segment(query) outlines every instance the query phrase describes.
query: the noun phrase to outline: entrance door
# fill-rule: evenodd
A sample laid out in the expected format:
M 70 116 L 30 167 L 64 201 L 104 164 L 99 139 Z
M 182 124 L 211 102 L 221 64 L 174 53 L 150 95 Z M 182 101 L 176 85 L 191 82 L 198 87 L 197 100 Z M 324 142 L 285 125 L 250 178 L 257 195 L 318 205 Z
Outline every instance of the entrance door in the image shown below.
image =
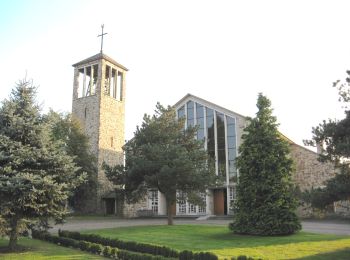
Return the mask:
M 214 192 L 214 214 L 217 215 L 227 215 L 227 189 L 215 189 Z
M 108 215 L 116 214 L 115 213 L 115 199 L 110 198 L 106 198 L 108 199 L 105 199 L 106 213 Z

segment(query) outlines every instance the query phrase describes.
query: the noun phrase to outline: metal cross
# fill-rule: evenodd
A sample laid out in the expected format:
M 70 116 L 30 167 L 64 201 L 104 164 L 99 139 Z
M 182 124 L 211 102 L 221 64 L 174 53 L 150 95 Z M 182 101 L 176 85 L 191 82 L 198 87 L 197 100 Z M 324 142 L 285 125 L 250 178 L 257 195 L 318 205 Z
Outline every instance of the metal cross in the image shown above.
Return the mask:
M 100 52 L 102 53 L 103 47 L 103 36 L 107 34 L 108 33 L 104 33 L 103 30 L 104 32 L 104 24 L 101 25 L 102 30 L 102 33 L 96 37 L 101 37 L 101 48 Z

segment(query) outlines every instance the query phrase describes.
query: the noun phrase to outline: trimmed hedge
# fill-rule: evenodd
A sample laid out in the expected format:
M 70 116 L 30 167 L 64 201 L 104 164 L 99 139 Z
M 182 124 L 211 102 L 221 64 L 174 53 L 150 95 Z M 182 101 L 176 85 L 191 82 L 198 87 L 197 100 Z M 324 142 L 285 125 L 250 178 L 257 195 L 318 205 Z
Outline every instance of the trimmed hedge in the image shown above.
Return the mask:
M 237 257 L 232 257 L 231 260 L 255 260 L 253 259 L 255 258 L 244 255 L 240 255 L 236 258 Z M 261 258 L 256 259 L 259 260 L 261 260 Z
M 179 253 L 175 250 L 168 247 L 135 242 L 129 241 L 124 241 L 117 239 L 113 239 L 102 237 L 98 235 L 92 234 L 82 234 L 78 232 L 73 232 L 60 229 L 58 233 L 59 237 L 63 237 L 77 240 L 81 240 L 99 244 L 106 246 L 115 247 L 117 248 L 135 252 L 146 253 L 154 255 L 160 255 L 166 257 L 175 257 L 175 258 L 179 257 Z
M 109 246 L 104 246 L 100 244 L 84 241 L 79 241 L 71 238 L 54 236 L 46 232 L 39 231 L 33 230 L 32 233 L 32 237 L 36 239 L 42 240 L 64 246 L 69 247 L 78 248 L 85 251 L 100 255 L 104 255 L 104 256 L 121 260 L 168 260 L 172 259 L 161 256 L 156 256 L 148 254 L 143 253 L 131 252 L 126 250 L 122 250 L 117 248 L 113 248 Z
M 215 254 L 208 252 L 201 252 L 195 253 L 191 251 L 187 250 L 183 250 L 185 251 L 180 252 L 179 256 L 179 260 L 218 260 L 218 258 Z
M 105 238 L 94 234 L 81 234 L 78 232 L 63 231 L 59 230 L 59 236 L 53 236 L 47 232 L 37 231 L 33 230 L 32 235 L 35 238 L 68 247 L 78 248 L 85 251 L 104 256 L 124 260 L 169 260 L 169 258 L 177 258 L 180 260 L 218 260 L 218 258 L 215 254 L 208 252 L 194 252 L 187 250 L 185 250 L 179 253 L 171 248 L 133 242 L 126 242 L 116 239 Z M 238 259 L 244 259 L 243 257 Z

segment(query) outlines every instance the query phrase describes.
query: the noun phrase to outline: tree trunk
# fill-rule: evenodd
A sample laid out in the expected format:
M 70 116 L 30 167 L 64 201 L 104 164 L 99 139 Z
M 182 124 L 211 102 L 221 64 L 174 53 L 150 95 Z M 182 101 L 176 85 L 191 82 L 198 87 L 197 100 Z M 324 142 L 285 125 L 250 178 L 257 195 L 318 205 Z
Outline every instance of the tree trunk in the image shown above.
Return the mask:
M 168 225 L 172 225 L 174 224 L 173 222 L 172 207 L 173 203 L 171 203 L 171 202 L 167 200 L 166 202 L 167 206 L 167 217 Z
M 18 229 L 18 222 L 17 218 L 12 218 L 10 222 L 10 234 L 8 247 L 10 251 L 15 251 L 16 247 L 17 247 Z

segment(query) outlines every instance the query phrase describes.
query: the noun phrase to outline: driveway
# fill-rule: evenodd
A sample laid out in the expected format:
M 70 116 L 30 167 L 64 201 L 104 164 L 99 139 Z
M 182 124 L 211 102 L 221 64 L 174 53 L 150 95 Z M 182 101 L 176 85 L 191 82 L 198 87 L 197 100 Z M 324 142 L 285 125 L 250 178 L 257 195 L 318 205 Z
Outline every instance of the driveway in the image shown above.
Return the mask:
M 73 231 L 90 230 L 108 228 L 113 228 L 131 226 L 156 225 L 162 225 L 166 224 L 166 219 L 154 218 L 156 219 L 123 219 L 98 217 L 94 218 L 80 218 L 76 218 L 68 219 L 66 223 L 62 225 L 56 225 L 49 231 L 56 233 L 59 228 L 68 230 Z M 350 221 L 342 221 L 320 220 L 306 220 L 302 221 L 303 231 L 315 233 L 329 234 L 344 235 L 350 235 Z M 178 225 L 190 224 L 209 225 L 220 225 L 227 226 L 231 219 L 209 220 L 181 219 L 175 219 L 174 223 Z

